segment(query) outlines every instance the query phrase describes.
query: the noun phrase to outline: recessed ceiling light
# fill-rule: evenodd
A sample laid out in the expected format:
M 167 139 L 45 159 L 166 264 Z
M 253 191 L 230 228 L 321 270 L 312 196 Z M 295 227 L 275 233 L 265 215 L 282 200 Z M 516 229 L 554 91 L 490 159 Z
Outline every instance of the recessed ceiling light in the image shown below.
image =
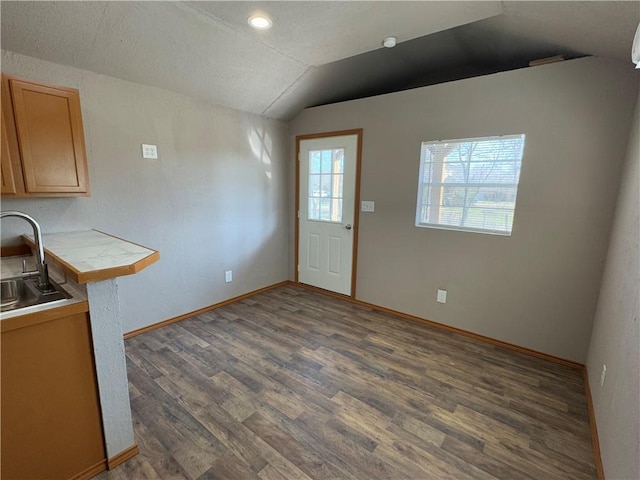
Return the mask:
M 266 30 L 272 27 L 272 22 L 270 18 L 263 14 L 256 14 L 252 16 L 248 19 L 249 25 L 256 29 L 261 30 Z
M 396 46 L 397 39 L 396 38 L 396 37 L 395 37 L 392 36 L 384 38 L 384 39 L 382 43 L 383 46 L 387 48 L 392 48 Z

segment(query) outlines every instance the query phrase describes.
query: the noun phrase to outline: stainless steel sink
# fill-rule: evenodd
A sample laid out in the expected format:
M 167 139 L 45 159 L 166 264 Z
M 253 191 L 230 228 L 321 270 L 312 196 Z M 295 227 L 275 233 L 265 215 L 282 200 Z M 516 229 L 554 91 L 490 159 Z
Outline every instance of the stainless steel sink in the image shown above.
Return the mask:
M 4 312 L 30 306 L 42 304 L 70 298 L 72 297 L 62 288 L 54 282 L 50 282 L 50 289 L 43 291 L 38 286 L 39 281 L 37 277 L 27 278 L 15 277 L 1 280 L 1 306 L 0 311 Z

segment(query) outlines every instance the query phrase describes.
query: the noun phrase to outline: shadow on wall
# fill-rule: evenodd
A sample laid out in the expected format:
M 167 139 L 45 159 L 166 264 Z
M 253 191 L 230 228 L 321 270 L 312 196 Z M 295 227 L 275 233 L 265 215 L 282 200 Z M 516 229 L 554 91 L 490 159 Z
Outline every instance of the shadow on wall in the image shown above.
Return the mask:
M 249 214 L 249 218 L 254 217 L 249 225 L 245 225 L 245 234 L 248 239 L 253 236 L 251 230 L 256 229 L 260 231 L 260 243 L 249 248 L 247 252 L 252 256 L 262 250 L 266 244 L 271 242 L 278 227 L 279 213 L 273 192 L 269 191 L 279 187 L 277 178 L 274 178 L 274 143 L 271 135 L 264 120 L 255 120 L 250 128 L 247 137 L 251 153 L 262 168 L 264 173 L 263 192 L 254 192 L 248 196 L 253 197 L 251 203 L 258 202 L 259 206 L 254 204 L 256 214 L 260 210 L 259 217 Z M 265 199 L 272 199 L 266 202 Z M 246 231 L 247 226 L 250 231 Z
M 249 144 L 252 151 L 257 160 L 264 164 L 265 174 L 268 179 L 272 179 L 272 172 L 271 170 L 272 160 L 273 142 L 271 137 L 263 125 L 257 126 L 254 125 L 249 133 L 248 138 Z

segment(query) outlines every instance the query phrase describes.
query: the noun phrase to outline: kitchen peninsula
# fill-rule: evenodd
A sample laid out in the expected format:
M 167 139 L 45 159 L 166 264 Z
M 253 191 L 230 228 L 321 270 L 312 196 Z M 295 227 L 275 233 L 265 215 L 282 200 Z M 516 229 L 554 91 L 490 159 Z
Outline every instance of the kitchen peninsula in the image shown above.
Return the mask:
M 117 277 L 134 274 L 159 260 L 159 252 L 96 230 L 76 232 L 47 234 L 42 235 L 47 261 L 53 271 L 65 278 L 74 295 L 74 301 L 64 301 L 60 304 L 41 305 L 2 313 L 2 332 L 29 326 L 55 316 L 55 310 L 74 308 L 78 301 L 75 291 L 86 291 L 96 380 L 104 441 L 105 461 L 102 467 L 113 468 L 136 454 L 138 450 L 134 439 L 128 389 L 123 334 L 123 324 L 120 314 Z M 25 235 L 22 239 L 33 248 L 34 242 L 33 237 Z M 3 277 L 10 262 L 3 258 Z

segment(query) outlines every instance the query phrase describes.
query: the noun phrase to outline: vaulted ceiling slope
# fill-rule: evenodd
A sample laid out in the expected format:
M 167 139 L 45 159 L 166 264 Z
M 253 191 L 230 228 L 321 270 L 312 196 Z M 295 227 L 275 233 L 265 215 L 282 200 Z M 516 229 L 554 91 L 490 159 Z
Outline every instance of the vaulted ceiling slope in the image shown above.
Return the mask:
M 640 18 L 640 1 L 499 2 L 495 1 L 423 1 L 213 2 L 164 2 L 142 1 L 116 2 L 85 1 L 67 2 L 1 1 L 1 49 L 185 94 L 217 104 L 275 118 L 290 119 L 305 107 L 367 96 L 524 66 L 531 60 L 557 54 L 570 58 L 583 55 L 606 56 L 628 61 L 631 42 Z M 254 11 L 266 12 L 273 20 L 273 29 L 256 32 L 246 22 Z M 383 49 L 381 39 L 393 35 L 399 40 L 396 49 Z

